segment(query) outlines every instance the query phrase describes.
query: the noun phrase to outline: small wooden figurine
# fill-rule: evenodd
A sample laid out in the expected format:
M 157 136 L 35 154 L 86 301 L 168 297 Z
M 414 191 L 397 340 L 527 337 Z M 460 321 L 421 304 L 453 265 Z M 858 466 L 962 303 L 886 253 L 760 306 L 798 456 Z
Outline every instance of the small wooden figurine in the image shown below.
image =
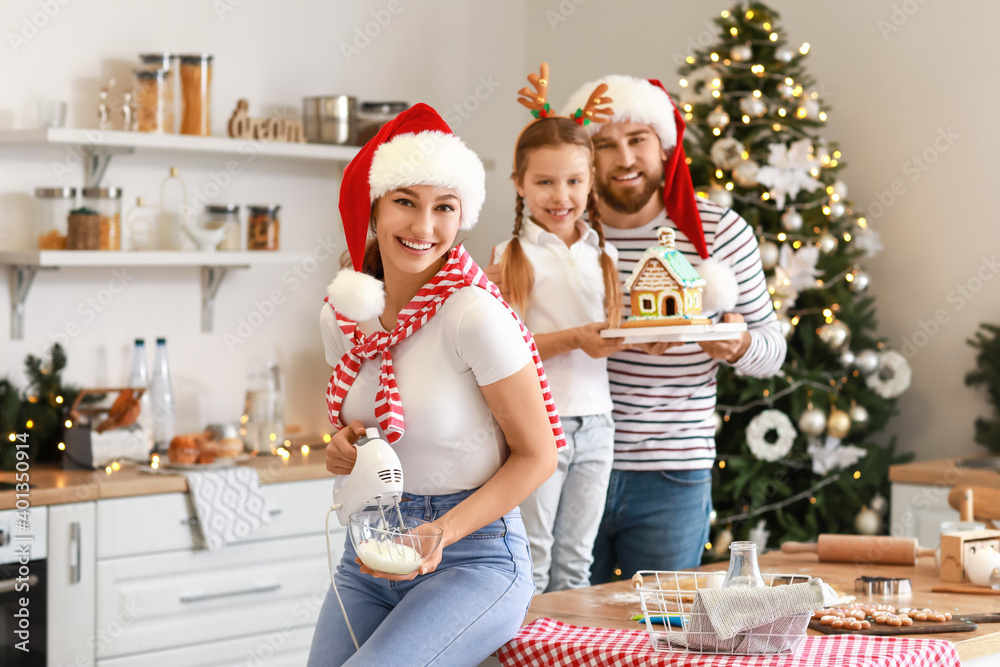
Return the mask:
M 239 99 L 227 126 L 229 136 L 233 138 L 266 140 L 299 143 L 305 143 L 304 131 L 302 121 L 295 119 L 282 119 L 273 117 L 265 118 L 249 118 L 248 113 L 249 106 L 247 100 Z

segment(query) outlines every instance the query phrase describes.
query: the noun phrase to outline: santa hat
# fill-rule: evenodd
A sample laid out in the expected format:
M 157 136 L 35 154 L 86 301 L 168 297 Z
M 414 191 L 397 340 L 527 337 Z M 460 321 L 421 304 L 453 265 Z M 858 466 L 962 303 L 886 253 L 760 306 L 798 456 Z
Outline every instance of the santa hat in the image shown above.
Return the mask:
M 644 124 L 651 126 L 668 155 L 663 164 L 664 177 L 663 200 L 668 216 L 693 245 L 703 261 L 697 268 L 707 282 L 703 298 L 704 310 L 714 312 L 729 311 L 735 306 L 739 292 L 733 271 L 713 259 L 708 251 L 683 146 L 684 120 L 659 79 L 648 80 L 624 75 L 612 75 L 583 84 L 570 98 L 563 111 L 564 115 L 584 106 L 591 91 L 602 83 L 607 84 L 607 95 L 614 100 L 614 112 L 609 122 Z M 606 125 L 589 124 L 584 127 L 593 135 Z
M 368 235 L 372 204 L 387 192 L 406 186 L 423 185 L 455 189 L 461 203 L 461 229 L 468 230 L 475 225 L 485 199 L 485 170 L 478 156 L 457 138 L 435 109 L 419 102 L 388 122 L 359 152 L 344 170 L 340 192 L 339 209 L 353 268 L 342 269 L 327 289 L 330 302 L 339 313 L 355 321 L 368 320 L 382 313 L 385 301 L 382 281 L 362 272 L 363 259 Z

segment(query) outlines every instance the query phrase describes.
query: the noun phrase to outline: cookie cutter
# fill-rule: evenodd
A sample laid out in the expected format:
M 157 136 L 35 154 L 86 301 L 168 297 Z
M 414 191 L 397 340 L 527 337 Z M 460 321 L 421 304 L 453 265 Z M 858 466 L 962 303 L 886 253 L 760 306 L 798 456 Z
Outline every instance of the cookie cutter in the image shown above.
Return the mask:
M 871 595 L 909 595 L 912 591 L 912 584 L 910 579 L 906 578 L 896 578 L 863 576 L 855 579 L 855 592 Z

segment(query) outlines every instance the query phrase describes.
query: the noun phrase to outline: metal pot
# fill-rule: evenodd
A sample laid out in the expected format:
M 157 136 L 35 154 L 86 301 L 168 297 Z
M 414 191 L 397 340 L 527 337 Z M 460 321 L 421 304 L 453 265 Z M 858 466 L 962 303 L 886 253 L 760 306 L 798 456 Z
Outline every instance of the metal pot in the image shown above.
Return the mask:
M 304 131 L 307 142 L 341 145 L 357 145 L 357 121 L 358 103 L 356 97 L 344 95 L 328 96 L 308 97 L 303 99 L 303 115 Z

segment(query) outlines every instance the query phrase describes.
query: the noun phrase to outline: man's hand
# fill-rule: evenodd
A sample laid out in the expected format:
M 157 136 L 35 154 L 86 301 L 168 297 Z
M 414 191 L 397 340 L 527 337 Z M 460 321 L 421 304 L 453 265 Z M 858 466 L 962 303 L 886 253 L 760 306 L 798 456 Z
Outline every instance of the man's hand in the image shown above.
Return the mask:
M 357 456 L 357 450 L 354 444 L 361 436 L 365 435 L 364 425 L 359 421 L 354 421 L 334 435 L 326 447 L 325 456 L 327 470 L 336 475 L 350 474 L 353 469 Z
M 716 341 L 702 341 L 698 343 L 711 358 L 725 361 L 731 364 L 737 362 L 746 353 L 751 341 L 749 332 L 743 332 L 739 339 Z M 740 313 L 724 313 L 722 323 L 735 323 L 745 321 Z

